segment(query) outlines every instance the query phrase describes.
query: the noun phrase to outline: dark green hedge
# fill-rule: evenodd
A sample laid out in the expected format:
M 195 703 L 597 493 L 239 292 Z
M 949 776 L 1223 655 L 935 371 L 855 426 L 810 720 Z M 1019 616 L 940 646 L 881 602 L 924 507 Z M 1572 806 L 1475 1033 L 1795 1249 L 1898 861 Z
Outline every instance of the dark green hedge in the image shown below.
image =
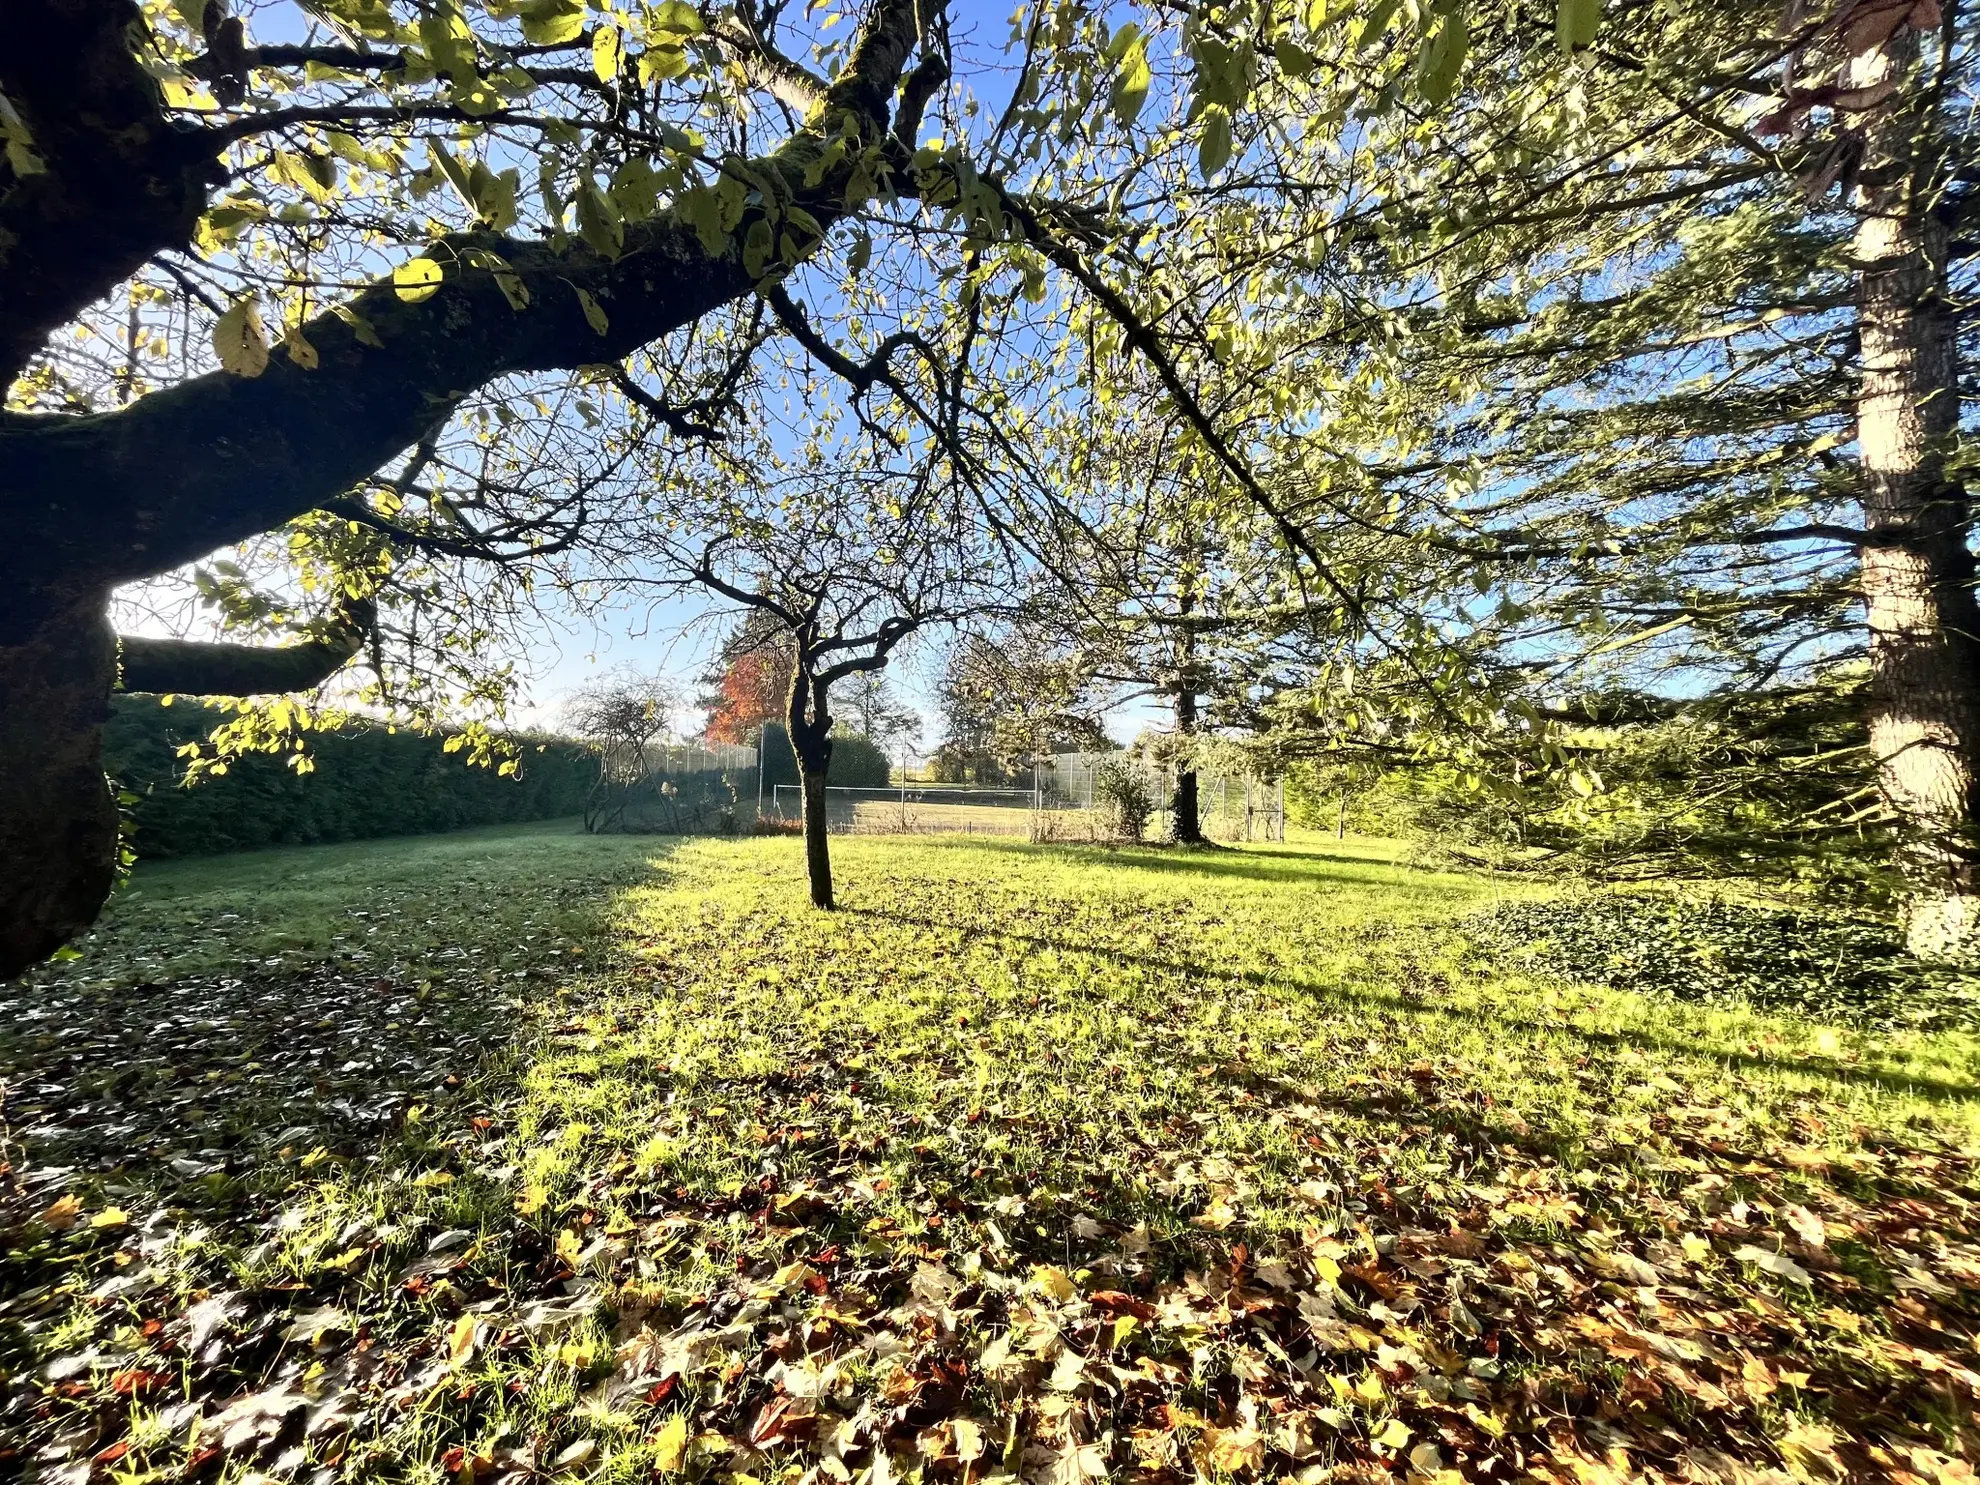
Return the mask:
M 116 697 L 106 735 L 105 770 L 139 800 L 134 807 L 136 848 L 141 858 L 197 855 L 268 846 L 430 833 L 490 824 L 579 815 L 597 765 L 580 747 L 558 740 L 522 739 L 521 777 L 501 777 L 491 768 L 474 767 L 460 754 L 446 754 L 440 737 L 366 726 L 312 738 L 313 772 L 298 775 L 281 757 L 257 755 L 233 761 L 227 774 L 183 788 L 176 746 L 203 738 L 221 718 L 219 712 L 181 700 L 166 708 L 151 696 Z
M 891 764 L 881 750 L 864 735 L 842 731 L 834 735 L 832 756 L 828 771 L 829 786 L 883 788 L 891 783 Z M 773 723 L 763 727 L 763 783 L 766 789 L 779 785 L 796 785 L 799 781 L 796 760 L 784 728 Z

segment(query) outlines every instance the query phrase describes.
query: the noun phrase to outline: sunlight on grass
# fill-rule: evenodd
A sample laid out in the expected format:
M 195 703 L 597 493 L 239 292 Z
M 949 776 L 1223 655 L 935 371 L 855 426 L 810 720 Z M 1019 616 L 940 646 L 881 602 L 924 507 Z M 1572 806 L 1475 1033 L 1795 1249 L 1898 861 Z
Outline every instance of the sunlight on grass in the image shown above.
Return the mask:
M 1872 1038 L 1841 1027 L 1569 986 L 1498 970 L 1465 940 L 1463 917 L 1526 887 L 1410 870 L 1381 844 L 1315 842 L 1187 855 L 941 838 L 839 842 L 843 912 L 809 910 L 795 841 L 598 841 L 534 831 L 445 840 L 284 854 L 259 888 L 249 860 L 145 873 L 82 961 L 27 991 L 84 1019 L 162 963 L 218 1001 L 248 993 L 215 974 L 244 945 L 292 984 L 388 985 L 376 1017 L 338 1023 L 390 1050 L 419 1022 L 433 1047 L 478 1029 L 493 1060 L 420 1085 L 384 1056 L 322 1096 L 222 1063 L 259 1103 L 226 1115 L 238 1143 L 175 1175 L 204 1126 L 170 1102 L 178 1077 L 139 1083 L 156 1147 L 121 1157 L 71 1127 L 110 1116 L 48 1098 L 46 1138 L 92 1154 L 98 1173 L 48 1176 L 27 1133 L 33 1206 L 76 1192 L 77 1223 L 19 1222 L 7 1261 L 8 1411 L 52 1458 L 86 1459 L 129 1438 L 128 1467 L 170 1471 L 199 1456 L 228 1470 L 416 1479 L 548 1469 L 613 1478 L 888 1479 L 1325 1476 L 1334 1469 L 1558 1474 L 1834 1461 L 1838 1469 L 1916 1468 L 1966 1452 L 1972 1359 L 1955 1350 L 1980 1278 L 1967 1221 L 1978 1092 L 1970 1037 Z M 320 1133 L 273 1136 L 385 1077 L 398 1089 L 382 1141 L 325 1113 Z M 0 1046 L 22 1068 L 56 1052 L 15 1030 Z M 227 903 L 232 937 L 201 945 Z M 88 1226 L 113 1201 L 125 1223 Z

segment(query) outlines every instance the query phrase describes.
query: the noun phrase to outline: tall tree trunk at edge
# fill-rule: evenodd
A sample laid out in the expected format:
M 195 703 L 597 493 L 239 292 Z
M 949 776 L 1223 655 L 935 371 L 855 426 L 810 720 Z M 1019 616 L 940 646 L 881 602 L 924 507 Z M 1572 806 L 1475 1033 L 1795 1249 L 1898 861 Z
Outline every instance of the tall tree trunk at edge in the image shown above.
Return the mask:
M 1192 759 L 1186 756 L 1178 769 L 1172 806 L 1174 839 L 1178 844 L 1199 845 L 1206 843 L 1201 826 L 1199 794 L 1199 774 Z M 1187 747 L 1197 731 L 1196 695 L 1186 677 L 1181 679 L 1175 699 L 1175 712 L 1178 732 Z
M 116 639 L 98 601 L 54 616 L 24 643 L 0 647 L 0 762 L 0 981 L 49 956 L 93 921 L 113 883 L 117 859 L 118 813 L 103 767 L 102 740 L 117 663 Z
M 1860 52 L 1849 68 L 1852 88 L 1896 87 L 1897 92 L 1865 129 L 1853 253 L 1858 265 L 1862 372 L 1857 405 L 1865 529 L 1861 574 L 1872 661 L 1870 731 L 1882 794 L 1901 821 L 1900 866 L 1909 887 L 1907 935 L 1913 952 L 1934 956 L 1971 954 L 1980 942 L 1980 856 L 1974 832 L 1980 809 L 1980 614 L 1974 598 L 1968 494 L 1947 472 L 1946 457 L 1959 418 L 1956 326 L 1947 295 L 1948 228 L 1934 213 L 1939 183 L 1935 121 L 1914 94 L 1918 35 L 1908 27 Z
M 1178 630 L 1174 708 L 1178 734 L 1185 751 L 1177 773 L 1175 794 L 1172 802 L 1173 840 L 1180 845 L 1205 845 L 1201 824 L 1199 778 L 1192 750 L 1198 722 L 1195 668 L 1196 632 L 1185 622 Z M 1178 593 L 1178 613 L 1186 620 L 1194 608 L 1199 566 L 1194 558 L 1186 563 Z

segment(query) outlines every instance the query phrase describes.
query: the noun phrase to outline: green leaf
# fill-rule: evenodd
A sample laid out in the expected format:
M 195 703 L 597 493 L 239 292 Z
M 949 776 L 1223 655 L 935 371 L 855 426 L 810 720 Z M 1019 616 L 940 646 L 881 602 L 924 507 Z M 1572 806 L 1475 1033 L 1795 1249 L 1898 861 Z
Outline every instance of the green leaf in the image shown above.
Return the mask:
M 662 45 L 648 48 L 639 56 L 638 71 L 641 84 L 645 86 L 658 81 L 670 80 L 685 74 L 688 69 L 687 53 L 679 47 Z
M 609 320 L 604 310 L 590 293 L 581 287 L 573 286 L 586 320 L 594 332 L 601 336 L 607 334 L 609 327 Z
M 269 360 L 269 350 L 255 301 L 249 298 L 236 301 L 219 318 L 214 327 L 212 343 L 223 370 L 245 377 L 258 377 L 266 370 Z
M 1137 32 L 1124 50 L 1112 88 L 1110 106 L 1121 127 L 1126 128 L 1132 125 L 1144 106 L 1152 80 L 1152 72 L 1148 61 L 1146 38 Z
M 1207 181 L 1220 172 L 1229 161 L 1232 147 L 1229 109 L 1215 103 L 1204 110 L 1199 148 L 1199 167 L 1202 177 Z
M 1362 20 L 1356 32 L 1353 44 L 1356 50 L 1368 47 L 1385 34 L 1399 7 L 1399 0 L 1377 0 Z
M 1419 63 L 1418 89 L 1422 97 L 1432 105 L 1441 105 L 1451 97 L 1468 51 L 1468 33 L 1461 11 L 1453 7 L 1442 14 L 1434 30 L 1426 36 Z
M 431 257 L 420 256 L 398 266 L 393 272 L 393 283 L 398 298 L 409 303 L 421 302 L 436 293 L 444 277 L 442 266 Z
M 609 258 L 617 258 L 623 247 L 623 219 L 618 210 L 593 181 L 586 180 L 579 186 L 575 201 L 580 236 L 597 251 Z
M 646 17 L 646 29 L 649 39 L 656 45 L 679 45 L 676 39 L 701 35 L 706 29 L 699 12 L 684 0 L 663 0 L 648 10 Z
M 1316 65 L 1314 57 L 1303 48 L 1290 40 L 1283 38 L 1274 43 L 1274 54 L 1282 73 L 1289 78 L 1296 80 L 1306 77 Z
M 583 31 L 585 13 L 582 0 L 533 0 L 519 11 L 525 40 L 538 45 L 560 45 L 576 39 Z
M 774 244 L 771 229 L 767 221 L 760 217 L 751 222 L 745 234 L 743 249 L 743 266 L 752 279 L 761 277 L 767 267 Z
M 1557 0 L 1557 38 L 1562 49 L 1569 52 L 1590 45 L 1597 34 L 1602 16 L 1602 0 Z

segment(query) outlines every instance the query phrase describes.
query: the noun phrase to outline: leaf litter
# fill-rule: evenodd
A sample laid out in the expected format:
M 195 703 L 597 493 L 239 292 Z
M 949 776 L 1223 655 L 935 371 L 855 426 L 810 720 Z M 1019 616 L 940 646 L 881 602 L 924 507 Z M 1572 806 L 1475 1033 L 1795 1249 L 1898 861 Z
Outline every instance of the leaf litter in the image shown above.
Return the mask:
M 324 1103 L 300 1081 L 243 1081 L 233 1115 L 258 1163 L 191 1175 L 171 1164 L 190 1120 L 167 1079 L 43 1107 L 9 1208 L 0 1332 L 2 1466 L 57 1479 L 689 1479 L 726 1485 L 1239 1480 L 1968 1480 L 1980 1451 L 1980 1264 L 1970 1126 L 1818 1080 L 1729 1074 L 1724 1061 L 1624 1040 L 1472 1029 L 1465 995 L 1516 1002 L 1520 983 L 1462 987 L 1463 947 L 1380 890 L 1312 875 L 1218 884 L 1089 853 L 1010 853 L 891 842 L 848 853 L 852 909 L 831 919 L 793 909 L 795 855 L 781 842 L 699 845 L 676 856 L 677 879 L 627 893 L 585 957 L 516 1012 L 507 976 L 437 975 L 421 1042 L 411 1010 L 339 1023 L 338 1063 L 370 1062 Z M 217 1028 L 253 1022 L 277 990 L 241 975 L 182 991 Z M 63 1038 L 27 1049 L 17 1029 L 4 1044 L 12 1077 L 73 1086 Z M 477 1014 L 514 1028 L 513 1046 L 468 1066 Z M 277 1110 L 320 1133 L 284 1146 L 254 1134 Z M 1231 950 L 1269 934 L 1310 976 Z M 38 1006 L 95 1025 L 54 973 Z M 457 1079 L 434 1087 L 392 1064 L 400 1056 Z M 337 994 L 303 975 L 294 1004 Z M 398 1114 L 346 1123 L 337 1103 Z M 214 1067 L 243 1073 L 227 1032 Z M 271 1019 L 267 1055 L 300 1025 Z M 1345 920 L 1359 952 L 1328 957 Z M 1343 901 L 1315 922 L 1316 891 Z

